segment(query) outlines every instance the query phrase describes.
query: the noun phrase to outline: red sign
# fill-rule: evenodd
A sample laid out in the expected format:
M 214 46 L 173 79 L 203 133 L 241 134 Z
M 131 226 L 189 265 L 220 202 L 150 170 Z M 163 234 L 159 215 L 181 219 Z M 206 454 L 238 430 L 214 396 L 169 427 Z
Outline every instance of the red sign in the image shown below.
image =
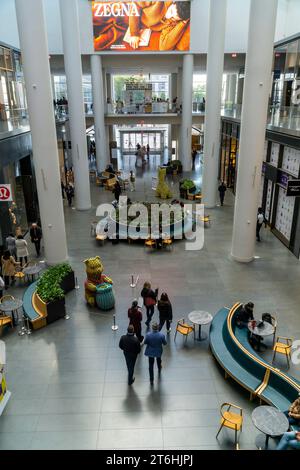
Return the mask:
M 0 184 L 0 201 L 12 201 L 11 185 L 9 184 Z

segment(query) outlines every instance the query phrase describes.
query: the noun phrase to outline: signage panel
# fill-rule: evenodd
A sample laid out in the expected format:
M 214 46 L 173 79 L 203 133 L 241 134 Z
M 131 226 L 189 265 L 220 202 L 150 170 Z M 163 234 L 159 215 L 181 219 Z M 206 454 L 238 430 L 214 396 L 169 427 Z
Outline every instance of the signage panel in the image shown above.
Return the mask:
M 178 1 L 147 1 L 147 2 L 119 0 L 111 1 L 110 0 L 101 2 L 95 1 L 92 2 L 92 9 L 94 36 L 94 51 L 134 52 L 145 51 L 190 51 L 190 17 L 191 11 L 190 0 Z
M 0 184 L 0 202 L 9 202 L 13 200 L 12 196 L 11 185 L 9 184 Z
M 300 196 L 300 180 L 289 180 L 287 186 L 287 196 Z

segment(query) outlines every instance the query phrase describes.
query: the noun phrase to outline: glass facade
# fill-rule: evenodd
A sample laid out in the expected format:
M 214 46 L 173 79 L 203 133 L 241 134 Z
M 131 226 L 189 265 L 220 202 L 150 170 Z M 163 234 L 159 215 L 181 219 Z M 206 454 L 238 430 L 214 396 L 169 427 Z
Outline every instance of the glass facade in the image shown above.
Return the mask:
M 219 176 L 220 180 L 224 181 L 227 187 L 232 189 L 235 194 L 236 176 L 236 170 L 238 157 L 239 145 L 239 125 L 222 119 L 221 135 L 220 158 L 220 167 Z
M 277 109 L 281 109 L 283 113 L 286 111 L 286 113 L 292 109 L 294 114 L 298 115 L 299 101 L 297 102 L 297 93 L 299 96 L 299 91 L 300 85 L 299 81 L 300 77 L 300 39 L 296 39 L 284 44 L 280 45 L 274 48 L 273 71 L 273 83 L 271 99 L 271 106 Z
M 27 111 L 27 105 L 26 100 L 24 79 L 22 69 L 22 61 L 20 52 L 0 45 L 0 121 L 4 121 L 18 119 L 26 117 Z

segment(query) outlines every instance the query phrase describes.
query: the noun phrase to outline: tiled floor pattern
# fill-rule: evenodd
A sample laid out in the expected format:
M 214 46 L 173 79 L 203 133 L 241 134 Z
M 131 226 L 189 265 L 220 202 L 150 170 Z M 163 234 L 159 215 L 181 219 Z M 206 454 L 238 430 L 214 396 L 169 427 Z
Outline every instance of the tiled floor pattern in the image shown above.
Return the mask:
M 202 251 L 184 251 L 184 242 L 178 241 L 171 252 L 146 252 L 142 244 L 128 244 L 124 241 L 115 246 L 108 242 L 98 247 L 90 234 L 90 223 L 95 217 L 95 209 L 99 203 L 112 200 L 112 194 L 92 185 L 93 208 L 86 212 L 78 212 L 65 206 L 65 213 L 70 260 L 81 288 L 67 295 L 67 308 L 71 320 L 61 320 L 28 336 L 18 337 L 16 330 L 5 335 L 7 350 L 7 380 L 12 397 L 0 419 L 0 449 L 233 449 L 233 435 L 229 430 L 223 430 L 216 441 L 215 437 L 219 423 L 219 406 L 227 400 L 244 407 L 245 425 L 240 439 L 241 449 L 254 449 L 257 432 L 251 421 L 251 412 L 258 403 L 251 403 L 247 394 L 231 380 L 226 380 L 209 352 L 208 341 L 198 343 L 189 338 L 185 346 L 179 335 L 174 343 L 175 320 L 184 317 L 192 310 L 201 309 L 214 313 L 238 300 L 254 302 L 257 315 L 265 311 L 276 314 L 279 322 L 278 333 L 300 339 L 299 305 L 300 301 L 299 279 L 300 269 L 299 261 L 267 230 L 263 229 L 262 242 L 256 246 L 259 259 L 248 265 L 239 264 L 230 259 L 230 251 L 234 198 L 227 192 L 224 207 L 208 211 L 212 219 L 212 226 L 205 231 L 205 245 Z M 174 315 L 173 328 L 163 355 L 163 372 L 159 381 L 156 373 L 154 388 L 150 389 L 146 357 L 141 353 L 136 366 L 136 381 L 132 387 L 128 387 L 124 358 L 118 347 L 119 338 L 127 328 L 127 310 L 133 297 L 137 296 L 144 280 L 150 280 L 153 286 L 168 292 L 173 305 Z M 117 333 L 111 330 L 113 312 L 104 313 L 87 307 L 84 298 L 83 284 L 85 277 L 83 259 L 97 254 L 102 257 L 106 273 L 113 278 L 116 298 L 116 321 L 119 327 Z M 149 166 L 137 169 L 137 191 L 129 194 L 132 200 L 156 200 L 151 188 L 151 177 L 155 172 L 158 157 L 150 158 Z M 140 279 L 137 291 L 133 293 L 130 284 L 132 274 L 139 274 Z M 127 156 L 123 161 L 124 169 L 135 168 L 133 157 Z M 174 194 L 178 194 L 178 177 L 170 181 Z M 21 297 L 21 288 L 17 287 L 12 292 Z M 293 373 L 299 377 L 299 367 L 293 366 Z M 285 362 L 279 359 L 278 366 L 283 367 Z M 198 165 L 196 178 L 200 179 Z

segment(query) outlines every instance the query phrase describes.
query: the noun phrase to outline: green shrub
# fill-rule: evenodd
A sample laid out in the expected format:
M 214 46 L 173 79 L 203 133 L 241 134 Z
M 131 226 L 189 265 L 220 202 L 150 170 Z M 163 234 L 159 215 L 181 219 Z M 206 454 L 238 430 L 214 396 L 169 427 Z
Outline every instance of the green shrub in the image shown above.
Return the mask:
M 67 274 L 73 271 L 71 267 L 68 263 L 64 263 L 53 267 L 49 269 L 44 273 L 40 279 L 37 284 L 37 293 L 43 302 L 47 303 L 64 298 L 64 291 L 61 289 L 60 284 Z
M 191 189 L 195 187 L 195 185 L 194 181 L 187 179 L 185 179 L 181 184 L 181 186 L 180 184 L 181 189 L 187 190 Z

